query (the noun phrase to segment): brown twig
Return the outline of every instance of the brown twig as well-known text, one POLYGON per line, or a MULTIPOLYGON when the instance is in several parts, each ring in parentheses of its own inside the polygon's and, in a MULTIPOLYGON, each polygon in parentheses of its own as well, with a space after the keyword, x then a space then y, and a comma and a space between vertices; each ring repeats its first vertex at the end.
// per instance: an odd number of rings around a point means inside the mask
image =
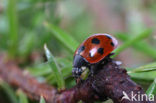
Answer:
POLYGON ((115 103, 152 103, 150 102, 143 101, 139 102, 135 102, 129 101, 125 99, 122 100, 123 95, 123 91, 125 91, 130 97, 130 93, 132 90, 135 94, 136 93, 144 94, 143 89, 131 80, 130 79, 126 72, 126 70, 122 69, 113 61, 111 61, 104 65, 101 65, 97 68, 101 68, 94 77, 90 77, 85 81, 82 83, 77 84, 76 86, 68 90, 60 91, 60 92, 56 89, 53 87, 46 84, 40 83, 34 78, 27 73, 21 70, 14 62, 10 61, 4 59, 4 56, 0 55, 0 77, 7 82, 12 85, 22 89, 30 98, 35 100, 39 100, 41 95, 45 98, 48 103, 76 103, 80 100, 82 100, 87 103, 92 103, 95 101, 100 100, 102 101, 107 99, 107 97, 111 98, 114 102, 115 103))

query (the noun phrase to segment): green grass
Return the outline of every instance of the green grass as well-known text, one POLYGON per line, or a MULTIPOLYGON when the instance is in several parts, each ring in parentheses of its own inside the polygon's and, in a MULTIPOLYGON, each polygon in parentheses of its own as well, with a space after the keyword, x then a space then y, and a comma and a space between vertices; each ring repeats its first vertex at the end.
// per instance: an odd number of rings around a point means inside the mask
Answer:
POLYGON ((120 53, 125 50, 125 49, 129 47, 137 42, 138 42, 147 37, 151 34, 152 31, 150 30, 145 30, 145 31, 130 39, 124 42, 124 44, 119 47, 114 51, 115 53, 114 57, 118 55, 120 54, 118 53, 120 53))
POLYGON ((130 73, 136 73, 143 72, 156 71, 156 63, 154 62, 155 63, 150 63, 146 65, 138 67, 138 68, 130 70, 130 71, 127 72, 130 73))
POLYGON ((40 102, 38 103, 46 103, 42 95, 40 98, 40 102))
POLYGON ((46 29, 51 32, 54 37, 59 41, 60 41, 62 45, 63 45, 67 48, 73 53, 79 44, 75 39, 64 31, 59 28, 56 26, 47 22, 44 23, 46 29))
POLYGON ((0 82, 0 86, 8 96, 11 103, 18 103, 18 100, 16 96, 15 92, 10 86, 10 85, 5 82, 1 81, 0 82))
MULTIPOLYGON (((143 53, 144 54, 152 58, 156 59, 156 48, 154 47, 153 47, 146 42, 144 41, 138 41, 134 43, 133 41, 132 47, 136 50, 143 53)), ((131 35, 121 34, 117 34, 116 37, 120 39, 120 40, 124 42, 128 40, 130 39, 128 38, 132 38, 131 35)))
POLYGON ((22 90, 18 90, 18 93, 17 94, 19 98, 19 103, 29 103, 28 100, 27 96, 26 95, 22 90))
POLYGON ((18 21, 17 6, 17 0, 9 0, 8 2, 8 6, 7 10, 9 25, 9 38, 8 36, 9 42, 9 52, 10 56, 14 57, 17 53, 18 41, 18 21))
POLYGON ((156 79, 155 79, 152 84, 151 84, 146 92, 146 93, 149 97, 152 93, 155 97, 156 93, 156 79))
POLYGON ((151 81, 155 79, 156 75, 156 63, 154 62, 155 63, 150 63, 139 67, 135 68, 128 69, 128 74, 132 77, 130 78, 143 80, 147 81, 151 81))
POLYGON ((62 73, 61 74, 60 67, 59 68, 58 64, 55 59, 54 57, 49 50, 46 45, 44 45, 45 53, 48 60, 48 64, 49 64, 52 70, 55 77, 55 79, 57 82, 58 89, 64 89, 65 88, 65 84, 62 73))

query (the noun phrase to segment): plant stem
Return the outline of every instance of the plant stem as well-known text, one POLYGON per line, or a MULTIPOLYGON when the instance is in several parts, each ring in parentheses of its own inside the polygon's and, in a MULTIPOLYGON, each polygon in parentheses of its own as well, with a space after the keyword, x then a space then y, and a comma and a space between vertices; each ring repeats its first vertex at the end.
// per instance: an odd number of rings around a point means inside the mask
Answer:
POLYGON ((9 42, 9 54, 12 58, 13 57, 15 56, 17 52, 18 40, 18 21, 17 10, 16 6, 17 8, 16 1, 17 0, 9 0, 8 3, 8 8, 6 9, 8 9, 7 13, 8 11, 8 15, 9 29, 9 38, 8 36, 9 42))

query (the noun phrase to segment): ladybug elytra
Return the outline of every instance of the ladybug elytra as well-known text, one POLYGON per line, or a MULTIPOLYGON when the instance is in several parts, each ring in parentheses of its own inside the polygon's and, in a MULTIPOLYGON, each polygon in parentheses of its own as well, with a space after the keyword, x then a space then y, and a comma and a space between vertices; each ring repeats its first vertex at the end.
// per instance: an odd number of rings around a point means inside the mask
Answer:
POLYGON ((95 70, 93 70, 93 67, 98 64, 105 59, 105 57, 109 55, 117 46, 118 43, 116 39, 112 36, 108 34, 95 34, 89 37, 81 44, 80 45, 75 52, 74 57, 73 64, 73 68, 72 72, 74 77, 76 78, 80 78, 81 74, 87 69, 85 68, 89 68, 89 69, 91 73, 92 74, 93 74, 95 70))

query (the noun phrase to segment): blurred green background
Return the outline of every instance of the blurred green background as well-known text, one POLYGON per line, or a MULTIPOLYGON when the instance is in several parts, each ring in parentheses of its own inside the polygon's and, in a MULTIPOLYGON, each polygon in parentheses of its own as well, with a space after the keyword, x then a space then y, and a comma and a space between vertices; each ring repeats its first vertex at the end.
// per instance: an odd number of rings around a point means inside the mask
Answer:
MULTIPOLYGON (((81 42, 89 36, 95 33, 106 33, 110 34, 114 36, 119 40, 119 44, 118 48, 114 52, 117 54, 113 57, 117 60, 122 61, 122 66, 127 69, 133 80, 142 85, 144 88, 146 90, 150 84, 155 87, 156 83, 152 81, 156 78, 156 30, 156 0, 87 0, 0 0, 0 53, 4 53, 9 56, 10 59, 16 60, 20 67, 27 70, 41 82, 46 82, 59 88, 70 88, 76 84, 71 74, 73 54, 75 50, 81 42), (44 48, 44 44, 47 44, 48 48, 44 48), (50 54, 50 58, 45 58, 50 54)), ((17 91, 9 86, 8 84, 4 82, 0 82, 0 103, 33 103, 34 101, 27 99, 26 95, 21 91, 17 91)), ((155 89, 151 91, 150 87, 147 93, 156 91, 155 89)))

